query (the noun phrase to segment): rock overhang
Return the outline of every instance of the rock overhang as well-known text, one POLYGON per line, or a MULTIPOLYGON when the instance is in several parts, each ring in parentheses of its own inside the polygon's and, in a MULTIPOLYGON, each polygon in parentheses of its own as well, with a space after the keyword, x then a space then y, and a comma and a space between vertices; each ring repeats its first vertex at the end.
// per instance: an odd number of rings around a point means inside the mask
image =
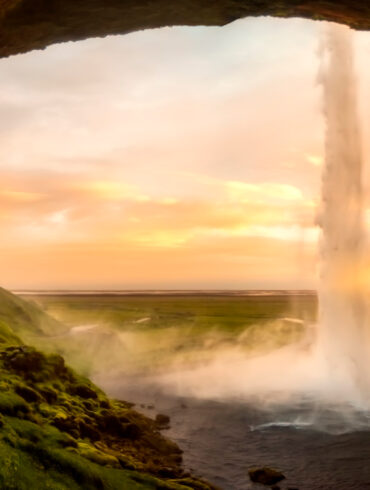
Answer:
POLYGON ((355 29, 370 30, 370 3, 359 0, 248 0, 176 0, 171 2, 167 0, 0 0, 0 58, 43 48, 55 43, 81 40, 92 37, 103 37, 108 35, 123 34, 144 29, 178 25, 189 25, 222 26, 240 18, 251 16, 298 17, 319 20, 326 20, 346 24, 355 29))

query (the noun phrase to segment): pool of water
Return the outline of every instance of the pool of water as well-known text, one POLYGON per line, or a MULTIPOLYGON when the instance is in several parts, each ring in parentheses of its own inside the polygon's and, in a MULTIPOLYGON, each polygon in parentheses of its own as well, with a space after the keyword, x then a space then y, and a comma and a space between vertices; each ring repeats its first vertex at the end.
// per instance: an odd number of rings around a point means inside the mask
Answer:
POLYGON ((159 412, 168 414, 171 418, 171 428, 164 432, 179 444, 184 451, 184 466, 225 490, 245 490, 255 488, 248 478, 248 468, 252 466, 270 466, 280 469, 287 478, 279 484, 281 489, 318 490, 370 490, 370 436, 368 414, 345 410, 340 412, 332 407, 319 407, 307 401, 301 401, 293 406, 277 407, 272 410, 239 400, 212 401, 178 397, 166 394, 153 384, 138 380, 129 382, 115 379, 97 380, 113 397, 137 401, 137 409, 152 417, 159 412))

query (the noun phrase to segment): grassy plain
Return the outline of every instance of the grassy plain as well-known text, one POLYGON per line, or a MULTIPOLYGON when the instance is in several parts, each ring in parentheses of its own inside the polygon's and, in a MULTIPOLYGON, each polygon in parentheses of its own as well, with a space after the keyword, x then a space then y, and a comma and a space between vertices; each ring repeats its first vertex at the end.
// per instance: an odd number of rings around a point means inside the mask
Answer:
POLYGON ((225 293, 142 294, 44 295, 26 296, 39 304, 43 310, 73 331, 84 326, 91 329, 88 335, 74 335, 55 339, 52 348, 65 356, 72 365, 88 374, 98 368, 121 366, 127 374, 157 370, 165 370, 171 367, 210 360, 222 350, 235 348, 248 350, 252 349, 267 350, 295 341, 303 334, 305 322, 312 323, 316 320, 317 300, 314 294, 289 294, 277 292, 272 295, 249 295, 225 293))
POLYGON ((71 326, 98 322, 107 326, 120 329, 139 329, 166 328, 175 325, 179 327, 184 325, 191 326, 200 332, 212 328, 236 333, 242 331, 246 326, 283 317, 294 317, 305 319, 314 320, 316 313, 316 297, 312 294, 285 294, 277 292, 273 295, 214 294, 137 294, 121 295, 117 294, 31 295, 27 297, 37 302, 45 311, 58 319, 64 324, 71 326), (147 322, 139 323, 143 318, 150 318, 147 322))

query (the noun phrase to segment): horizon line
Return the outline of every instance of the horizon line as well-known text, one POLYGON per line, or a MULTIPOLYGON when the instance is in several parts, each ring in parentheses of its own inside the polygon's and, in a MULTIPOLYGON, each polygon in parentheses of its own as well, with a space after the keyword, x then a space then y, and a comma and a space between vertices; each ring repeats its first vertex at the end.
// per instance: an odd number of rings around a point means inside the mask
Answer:
POLYGON ((76 293, 100 293, 104 294, 113 293, 162 293, 248 293, 275 293, 279 292, 296 293, 303 293, 310 294, 317 293, 317 289, 299 288, 298 289, 284 288, 271 289, 265 288, 255 288, 235 289, 227 288, 223 289, 218 288, 213 289, 209 288, 199 289, 200 288, 194 289, 189 288, 185 289, 152 289, 96 289, 98 288, 92 289, 50 289, 46 288, 38 289, 16 288, 11 290, 11 292, 20 294, 21 293, 76 293))

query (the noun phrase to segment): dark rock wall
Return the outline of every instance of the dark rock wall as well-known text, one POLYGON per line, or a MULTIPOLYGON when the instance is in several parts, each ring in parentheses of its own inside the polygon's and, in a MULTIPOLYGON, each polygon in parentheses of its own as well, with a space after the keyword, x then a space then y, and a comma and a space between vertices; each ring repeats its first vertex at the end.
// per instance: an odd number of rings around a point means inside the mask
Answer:
POLYGON ((0 57, 26 52, 35 49, 41 49, 53 43, 117 34, 123 34, 137 30, 174 25, 223 25, 246 16, 260 16, 267 15, 285 17, 301 17, 334 21, 347 24, 357 29, 370 30, 370 2, 363 0, 271 0, 112 0, 0 0, 0 57))

